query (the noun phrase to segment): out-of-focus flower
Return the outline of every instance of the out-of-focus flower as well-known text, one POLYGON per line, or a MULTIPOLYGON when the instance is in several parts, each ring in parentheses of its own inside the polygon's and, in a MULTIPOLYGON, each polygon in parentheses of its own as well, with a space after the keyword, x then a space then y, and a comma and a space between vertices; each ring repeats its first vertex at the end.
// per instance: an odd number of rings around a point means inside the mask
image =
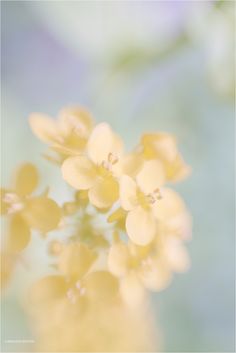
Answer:
POLYGON ((6 236, 6 249, 10 252, 18 252, 24 249, 28 244, 30 240, 30 229, 34 229, 43 233, 46 233, 57 228, 61 218, 61 210, 57 204, 44 193, 40 196, 33 196, 32 194, 38 185, 39 176, 36 167, 30 163, 26 163, 19 167, 15 174, 15 180, 12 188, 7 189, 3 188, 1 190, 1 214, 4 215, 9 216, 9 225, 6 236))
POLYGON ((49 297, 42 301, 43 306, 47 300, 55 300, 57 295, 61 296, 61 299, 66 300, 71 304, 78 304, 79 307, 89 305, 94 300, 102 300, 116 294, 118 286, 117 281, 108 271, 89 271, 97 257, 96 253, 85 245, 78 242, 71 242, 60 247, 59 253, 53 255, 58 255, 56 268, 58 269, 60 275, 51 275, 43 278, 34 284, 31 292, 33 300, 38 300, 39 296, 44 295, 49 297))
POLYGON ((71 157, 65 160, 62 166, 62 173, 63 177, 70 185, 79 190, 88 190, 88 196, 91 204, 99 208, 104 209, 111 207, 118 198, 119 196, 119 187, 118 182, 116 179, 120 172, 119 159, 123 151, 123 144, 121 139, 111 129, 109 125, 105 123, 101 123, 96 126, 92 132, 87 144, 87 152, 88 156, 83 156, 71 157))
POLYGON ((177 182, 185 178, 189 175, 190 171, 190 167, 185 163, 182 157, 177 148, 176 140, 172 134, 162 132, 160 133, 147 133, 143 135, 140 142, 141 148, 141 153, 144 158, 148 160, 152 159, 156 159, 160 160, 163 164, 167 181, 177 182))
MULTIPOLYGON (((60 163, 67 157, 73 155, 79 155, 84 149, 93 126, 93 119, 90 113, 82 107, 69 107, 61 110, 58 115, 58 120, 55 120, 45 114, 37 113, 31 113, 29 120, 31 128, 35 135, 41 140, 49 145, 50 149, 58 153, 56 161, 60 163)), ((48 159, 54 160, 49 154, 48 159)))
POLYGON ((130 306, 138 306, 146 297, 146 289, 153 291, 160 291, 164 289, 170 284, 172 276, 172 272, 185 272, 189 267, 189 258, 186 250, 180 239, 174 238, 176 237, 164 235, 158 232, 153 242, 146 246, 139 246, 132 243, 126 244, 120 241, 113 244, 110 249, 108 259, 108 268, 114 275, 120 278, 120 291, 123 298, 130 306))
POLYGON ((126 219, 126 229, 128 235, 133 242, 139 245, 145 245, 151 242, 156 232, 156 203, 161 198, 160 187, 164 184, 165 178, 165 174, 161 163, 157 160, 152 160, 144 163, 143 167, 136 177, 136 181, 127 175, 123 175, 120 180, 120 199, 122 208, 128 212, 126 219))
POLYGON ((64 246, 58 257, 58 267, 60 274, 47 276, 34 283, 29 292, 30 313, 37 323, 36 330, 39 340, 36 348, 42 351, 52 350, 57 351, 63 350, 72 351, 114 351, 121 350, 134 351, 138 349, 154 348, 154 342, 151 331, 152 324, 146 313, 141 308, 137 311, 130 311, 128 307, 124 306, 119 296, 117 279, 108 271, 101 270, 90 271, 95 259, 94 254, 89 248, 79 243, 70 243, 64 246))

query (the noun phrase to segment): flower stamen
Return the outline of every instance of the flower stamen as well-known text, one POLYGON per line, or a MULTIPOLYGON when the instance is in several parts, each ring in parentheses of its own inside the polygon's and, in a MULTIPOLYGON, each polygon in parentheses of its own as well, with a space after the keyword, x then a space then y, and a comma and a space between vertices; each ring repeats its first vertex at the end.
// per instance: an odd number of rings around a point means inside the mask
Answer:
POLYGON ((147 197, 147 199, 150 204, 154 204, 157 201, 161 199, 162 199, 162 194, 161 196, 160 189, 158 188, 156 188, 153 192, 148 194, 147 197))

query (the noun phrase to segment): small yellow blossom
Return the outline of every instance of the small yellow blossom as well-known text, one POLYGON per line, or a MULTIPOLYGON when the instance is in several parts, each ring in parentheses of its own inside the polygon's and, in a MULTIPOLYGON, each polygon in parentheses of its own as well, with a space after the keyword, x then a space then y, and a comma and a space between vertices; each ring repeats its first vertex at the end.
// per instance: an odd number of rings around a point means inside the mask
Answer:
POLYGON ((93 120, 89 112, 82 107, 69 107, 61 110, 58 115, 58 120, 55 120, 45 114, 39 113, 32 113, 29 119, 30 125, 33 132, 39 139, 48 144, 50 148, 59 154, 59 163, 69 156, 80 154, 84 149, 93 126, 93 120))
POLYGON ((120 241, 113 244, 110 249, 108 257, 108 267, 112 274, 120 278, 120 289, 122 297, 128 305, 135 306, 140 304, 146 296, 146 289, 153 291, 160 291, 166 288, 170 283, 172 275, 172 272, 185 272, 189 267, 189 258, 185 248, 182 243, 182 242, 175 238, 157 234, 152 243, 147 246, 143 247, 138 246, 131 243, 126 244, 120 241))
POLYGON ((156 232, 157 223, 156 220, 156 203, 158 203, 161 198, 160 187, 164 184, 165 176, 162 164, 156 160, 152 160, 144 163, 143 167, 136 177, 136 182, 130 177, 126 175, 122 175, 120 181, 120 199, 122 208, 128 212, 126 219, 126 229, 128 235, 133 242, 139 245, 145 245, 151 242, 156 232))
POLYGON ((110 272, 103 270, 92 270, 91 268, 94 264, 94 253, 87 247, 80 243, 75 242, 65 245, 58 259, 59 274, 46 276, 37 281, 30 289, 28 297, 31 315, 37 322, 36 328, 39 339, 36 347, 42 351, 58 350, 77 351, 118 351, 135 351, 142 348, 153 350, 155 346, 151 332, 152 325, 145 310, 141 307, 137 310, 133 311, 122 304, 118 289, 118 280, 110 272))
POLYGON ((90 271, 91 267, 96 259, 96 253, 88 248, 86 245, 76 242, 72 242, 64 245, 58 256, 57 268, 58 268, 60 274, 56 275, 51 275, 43 278, 34 284, 30 293, 31 299, 39 304, 42 299, 42 304, 50 304, 50 301, 58 299, 67 300, 69 304, 73 304, 85 306, 92 302, 98 302, 115 296, 118 290, 118 283, 115 277, 107 271, 90 271))
MULTIPOLYGON (((190 237, 191 221, 189 214, 183 201, 179 195, 173 190, 166 188, 162 188, 161 193, 161 199, 152 204, 153 211, 156 221, 156 225, 154 237, 146 246, 135 245, 132 241, 126 244, 117 239, 111 247, 108 256, 108 267, 113 274, 121 279, 120 291, 125 301, 130 305, 135 305, 145 298, 145 293, 144 288, 155 291, 161 291, 169 285, 173 272, 185 272, 189 267, 189 258, 186 250, 182 242, 190 237)), ((126 205, 135 200, 131 192, 129 200, 125 199, 126 205)), ((130 179, 124 182, 130 182, 130 179)), ((140 223, 140 220, 135 221, 140 223)))
POLYGON ((184 161, 182 157, 177 148, 176 140, 173 135, 163 132, 159 132, 161 133, 144 134, 141 139, 141 154, 144 158, 148 160, 152 159, 156 159, 160 160, 163 164, 165 171, 167 180, 174 182, 180 181, 188 176, 190 172, 190 168, 184 161))
POLYGON ((64 179, 73 187, 79 190, 88 190, 88 196, 91 204, 100 209, 105 209, 111 207, 117 200, 119 196, 119 185, 117 180, 120 170, 119 160, 123 150, 123 144, 121 139, 111 129, 109 125, 105 123, 101 123, 95 127, 91 134, 87 144, 87 156, 83 156, 71 157, 65 160, 62 166, 62 174, 64 179))
POLYGON ((19 167, 19 168, 16 172, 14 180, 13 187, 9 189, 1 189, 1 213, 4 215, 8 215, 10 220, 6 239, 7 244, 6 245, 8 251, 13 252, 17 252, 23 250, 28 245, 30 238, 30 230, 31 228, 39 231, 43 233, 46 233, 58 227, 61 216, 61 211, 56 202, 44 195, 38 196, 33 196, 32 194, 37 187, 39 178, 37 170, 32 164, 26 163, 19 167))

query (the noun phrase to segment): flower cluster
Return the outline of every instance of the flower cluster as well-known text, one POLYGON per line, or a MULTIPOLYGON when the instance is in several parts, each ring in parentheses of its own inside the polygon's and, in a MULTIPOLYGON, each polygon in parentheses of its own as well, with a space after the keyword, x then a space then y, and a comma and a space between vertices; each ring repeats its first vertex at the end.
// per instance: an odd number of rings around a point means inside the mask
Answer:
POLYGON ((45 235, 52 230, 66 229, 67 234, 62 242, 60 235, 48 244, 48 252, 53 262, 53 273, 37 281, 30 290, 29 299, 34 309, 33 313, 38 319, 39 336, 43 337, 41 349, 51 350, 63 347, 67 350, 92 350, 94 344, 102 350, 147 349, 147 335, 142 325, 135 324, 137 313, 147 298, 147 290, 160 291, 170 283, 173 273, 186 271, 189 266, 189 259, 184 243, 191 236, 191 218, 183 200, 168 184, 185 179, 190 170, 178 150, 175 138, 167 133, 148 133, 143 135, 133 151, 125 152, 123 141, 106 122, 95 125, 91 114, 81 107, 68 107, 59 112, 57 121, 43 114, 33 113, 29 119, 32 130, 37 137, 48 145, 50 153, 45 154, 46 158, 59 165, 63 179, 71 187, 74 195, 72 200, 66 201, 60 206, 48 196, 49 189, 39 196, 33 195, 39 180, 37 169, 30 163, 22 165, 15 175, 13 187, 1 190, 2 214, 9 216, 9 225, 5 239, 4 256, 20 253, 29 244, 31 228, 45 235), (136 328, 132 337, 126 338, 127 346, 119 346, 119 334, 124 335, 127 328, 132 326, 136 328), (114 324, 110 323, 109 316, 111 312, 114 317, 114 324), (102 336, 106 343, 102 341, 100 330, 104 331, 102 336))

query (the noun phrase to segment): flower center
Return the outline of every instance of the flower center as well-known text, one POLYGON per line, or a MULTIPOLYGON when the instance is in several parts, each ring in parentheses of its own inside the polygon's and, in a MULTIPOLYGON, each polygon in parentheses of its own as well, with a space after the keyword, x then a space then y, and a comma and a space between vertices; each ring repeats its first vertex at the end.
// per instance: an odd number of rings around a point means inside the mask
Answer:
POLYGON ((8 206, 8 214, 12 214, 20 211, 24 208, 24 204, 23 203, 20 199, 18 195, 15 193, 6 193, 3 199, 3 200, 8 206))
POLYGON ((106 160, 103 160, 100 166, 101 168, 100 172, 102 175, 107 173, 108 172, 110 173, 112 171, 112 167, 119 161, 119 158, 114 154, 110 152, 108 155, 106 160))
POLYGON ((151 193, 150 193, 146 196, 150 204, 154 204, 157 201, 161 199, 162 199, 162 194, 161 196, 160 190, 161 189, 157 188, 151 193))
POLYGON ((78 299, 86 294, 86 288, 82 286, 81 282, 79 281, 77 281, 75 285, 75 287, 71 288, 67 291, 67 297, 72 304, 75 304, 78 299))
POLYGON ((86 136, 87 130, 84 124, 80 122, 72 115, 71 115, 68 117, 68 121, 72 129, 72 131, 81 136, 86 136))
POLYGON ((138 203, 145 209, 149 209, 151 205, 155 204, 154 203, 162 198, 159 188, 156 188, 154 191, 148 194, 144 194, 141 190, 138 190, 137 195, 138 199, 138 203))

